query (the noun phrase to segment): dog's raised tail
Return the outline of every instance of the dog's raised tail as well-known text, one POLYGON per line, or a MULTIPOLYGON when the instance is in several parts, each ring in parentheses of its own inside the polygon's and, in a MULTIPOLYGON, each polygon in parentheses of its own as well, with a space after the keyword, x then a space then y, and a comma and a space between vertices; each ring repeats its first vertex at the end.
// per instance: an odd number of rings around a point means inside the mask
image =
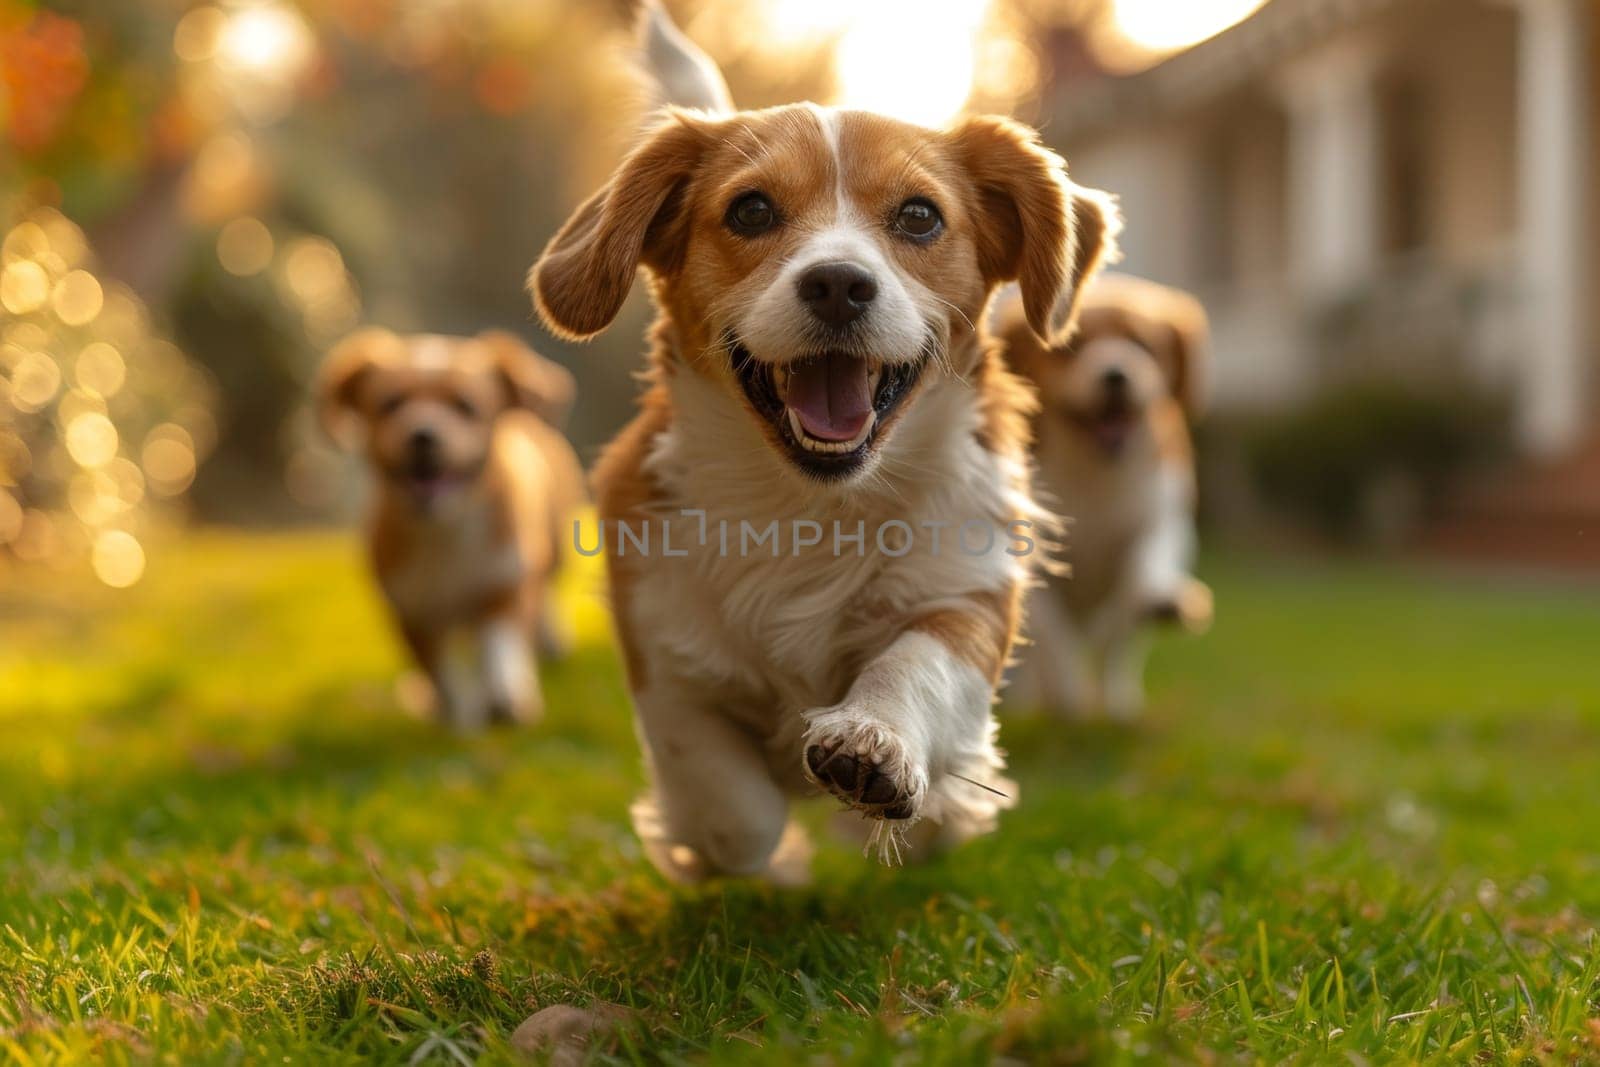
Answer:
POLYGON ((679 29, 657 0, 644 0, 639 6, 641 45, 644 62, 662 97, 662 103, 720 114, 732 113, 734 106, 725 79, 714 61, 679 29))

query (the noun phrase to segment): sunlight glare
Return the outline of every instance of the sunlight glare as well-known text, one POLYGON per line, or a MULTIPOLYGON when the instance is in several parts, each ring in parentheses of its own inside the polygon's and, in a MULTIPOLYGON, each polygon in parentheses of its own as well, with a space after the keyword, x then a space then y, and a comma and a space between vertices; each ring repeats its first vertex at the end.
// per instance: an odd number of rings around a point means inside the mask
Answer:
POLYGON ((810 41, 834 36, 844 30, 854 21, 861 6, 860 0, 770 0, 767 12, 767 21, 770 32, 778 39, 786 41, 810 41))
POLYGON ((836 61, 841 105, 869 110, 922 125, 938 126, 957 114, 972 92, 978 34, 988 6, 987 0, 969 0, 933 6, 913 0, 882 0, 864 8, 840 41, 836 61))
POLYGON ((1172 51, 1188 47, 1210 38, 1246 18, 1262 6, 1265 0, 1114 0, 1113 13, 1117 31, 1132 44, 1151 51, 1172 51))
POLYGON ((223 62, 234 69, 253 75, 266 77, 293 76, 309 60, 312 47, 310 32, 301 17, 291 9, 274 4, 261 4, 242 9, 233 14, 221 30, 216 52, 223 62))

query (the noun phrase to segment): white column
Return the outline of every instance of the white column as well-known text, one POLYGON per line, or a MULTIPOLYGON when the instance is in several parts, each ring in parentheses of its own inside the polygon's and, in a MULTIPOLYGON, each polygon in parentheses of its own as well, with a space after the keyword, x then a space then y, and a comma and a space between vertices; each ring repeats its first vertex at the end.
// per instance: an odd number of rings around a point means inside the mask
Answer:
POLYGON ((1346 41, 1294 62, 1281 72, 1276 84, 1288 115, 1288 236, 1291 277, 1301 295, 1314 301, 1337 296, 1375 276, 1379 263, 1382 218, 1381 125, 1376 79, 1381 59, 1379 51, 1365 40, 1346 41))
POLYGON ((1516 0, 1521 15, 1518 32, 1518 191, 1525 347, 1517 355, 1523 371, 1521 395, 1516 398, 1516 427, 1520 443, 1534 455, 1556 455, 1579 442, 1589 410, 1588 325, 1584 295, 1586 285, 1588 112, 1587 105, 1588 0, 1516 0))

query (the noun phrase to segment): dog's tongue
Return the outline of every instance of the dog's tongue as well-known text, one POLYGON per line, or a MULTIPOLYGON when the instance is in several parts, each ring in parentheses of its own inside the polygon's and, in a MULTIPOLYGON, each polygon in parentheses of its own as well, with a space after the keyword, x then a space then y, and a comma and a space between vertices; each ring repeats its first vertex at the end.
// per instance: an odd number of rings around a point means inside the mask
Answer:
POLYGON ((827 441, 850 441, 860 433, 872 411, 872 399, 866 361, 842 354, 829 353, 821 357, 791 367, 783 400, 796 414, 804 430, 814 438, 827 441))
POLYGON ((1117 413, 1107 413, 1094 420, 1092 424, 1092 433, 1100 447, 1109 453, 1115 454, 1121 450, 1132 430, 1133 421, 1128 415, 1117 413))

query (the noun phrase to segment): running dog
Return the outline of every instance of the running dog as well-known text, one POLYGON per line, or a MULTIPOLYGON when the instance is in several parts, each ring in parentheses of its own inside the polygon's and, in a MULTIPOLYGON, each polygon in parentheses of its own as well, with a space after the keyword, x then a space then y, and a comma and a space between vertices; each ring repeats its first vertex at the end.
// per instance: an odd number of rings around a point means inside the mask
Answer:
MULTIPOLYGON (((643 268, 658 309, 640 412, 603 453, 592 479, 606 540, 610 595, 652 784, 633 815, 650 857, 667 876, 685 881, 716 875, 794 876, 787 832, 790 797, 821 787, 874 821, 882 854, 891 854, 914 823, 928 843, 951 843, 991 828, 1015 791, 1004 779, 991 705, 1017 629, 1032 560, 1018 554, 1017 529, 1039 517, 1028 483, 1029 394, 976 329, 996 288, 1016 279, 1028 327, 1049 345, 1071 333, 1080 291, 1113 246, 1118 221, 1109 197, 1070 183, 1063 162, 1021 124, 979 116, 937 131, 865 112, 802 104, 757 111, 672 109, 552 239, 529 276, 538 315, 559 337, 587 339, 609 326, 643 268), (807 530, 782 554, 748 553, 707 530, 807 530), (642 552, 618 530, 674 519, 671 551, 642 552), (994 545, 981 554, 957 547, 957 528, 994 545)), ((705 84, 692 99, 715 104, 722 88, 705 84)), ((710 66, 700 56, 673 65, 678 74, 710 66)))
POLYGON ((1056 575, 1029 600, 1031 648, 1010 697, 1076 716, 1103 710, 1115 719, 1135 717, 1144 703, 1142 623, 1166 619, 1198 632, 1210 626, 1213 608, 1210 588, 1193 576, 1195 481, 1189 423, 1200 411, 1208 325, 1203 307, 1187 293, 1128 276, 1104 274, 1083 297, 1077 333, 1065 344, 1043 344, 1028 324, 1024 302, 1013 292, 996 301, 993 329, 1005 341, 1007 362, 1037 388, 1041 405, 1035 428, 1038 484, 1068 519, 1070 575, 1056 575))
POLYGON ((535 638, 555 632, 547 601, 571 517, 583 498, 583 472, 568 442, 554 426, 572 400, 571 375, 508 333, 493 330, 472 338, 398 334, 370 327, 345 338, 329 355, 318 386, 320 416, 336 441, 361 442, 378 487, 367 531, 371 564, 409 651, 433 686, 439 715, 460 729, 475 729, 489 722, 533 719, 542 709, 534 658, 535 638))

